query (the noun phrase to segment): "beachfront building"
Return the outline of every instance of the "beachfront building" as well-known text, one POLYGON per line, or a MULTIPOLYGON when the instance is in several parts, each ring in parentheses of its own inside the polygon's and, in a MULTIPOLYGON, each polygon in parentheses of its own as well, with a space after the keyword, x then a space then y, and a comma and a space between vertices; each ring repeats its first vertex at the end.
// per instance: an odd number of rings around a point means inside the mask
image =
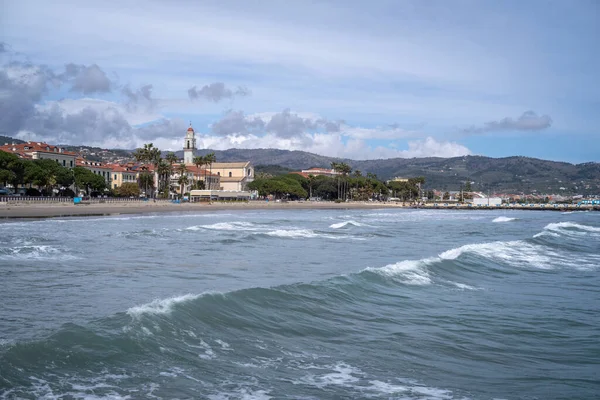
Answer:
POLYGON ((87 160, 83 158, 76 158, 76 166, 80 166, 89 170, 93 173, 102 176, 105 180, 107 187, 111 187, 111 180, 112 170, 111 166, 105 164, 100 162, 87 160))
MULTIPOLYGON (((254 168, 249 161, 222 163, 224 162, 216 162, 202 168, 195 167, 194 160, 196 145, 196 138, 194 129, 191 125, 187 130, 184 139, 184 157, 183 161, 188 171, 188 179, 191 187, 193 181, 202 180, 203 182, 206 176, 205 187, 207 189, 231 191, 244 191, 249 183, 254 180, 254 168)), ((171 177, 171 183, 177 182, 179 178, 179 173, 176 170, 171 177)), ((184 193, 188 191, 184 190, 184 193)))
POLYGON ((67 151, 60 147, 47 144, 43 142, 28 142, 19 144, 11 143, 13 144, 6 143, 0 147, 0 150, 14 154, 22 158, 35 160, 38 159, 48 159, 55 160, 60 165, 64 167, 73 168, 76 162, 77 154, 73 152, 67 151))
POLYGON ((176 165, 174 170, 170 177, 170 184, 171 192, 181 195, 182 185, 183 187, 183 194, 190 192, 191 189, 197 186, 197 182, 204 182, 204 188, 213 187, 219 187, 220 183, 220 178, 217 174, 209 172, 207 169, 197 167, 193 165, 186 165, 185 171, 181 171, 176 165), (180 178, 184 174, 187 178, 187 183, 180 184, 180 178))
POLYGON ((110 166, 111 170, 111 188, 116 189, 123 185, 123 183, 137 183, 137 176, 138 172, 130 166, 124 165, 115 164, 110 166))
POLYGON ((220 185, 215 187, 220 187, 221 190, 230 191, 245 191, 248 184, 254 180, 254 168, 249 161, 243 162, 215 163, 211 165, 211 171, 220 177, 220 185))

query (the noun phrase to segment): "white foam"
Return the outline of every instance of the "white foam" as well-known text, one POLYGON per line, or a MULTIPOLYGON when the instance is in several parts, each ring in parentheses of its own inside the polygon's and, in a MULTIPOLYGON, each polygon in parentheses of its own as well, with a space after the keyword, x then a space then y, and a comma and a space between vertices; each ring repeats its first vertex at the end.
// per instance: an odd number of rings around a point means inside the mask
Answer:
POLYGON ((281 229, 272 231, 265 232, 266 235, 278 237, 293 238, 312 238, 320 236, 325 236, 323 235, 317 235, 314 231, 305 229, 300 229, 288 230, 281 229))
POLYGON ((447 282, 453 285, 462 290, 480 290, 480 289, 469 285, 457 282, 451 281, 449 281, 447 282))
POLYGON ((407 260, 377 268, 368 267, 365 270, 369 271, 388 277, 401 280, 403 283, 413 285, 427 285, 431 284, 431 278, 427 269, 427 265, 437 260, 432 258, 433 259, 413 260, 407 260))
POLYGON ((577 235, 579 236, 587 234, 586 232, 592 233, 595 237, 597 233, 600 233, 600 227, 596 227, 585 225, 580 224, 573 222, 560 222, 556 223, 551 223, 545 226, 543 230, 569 235, 577 235))
POLYGON ((360 370, 344 363, 336 363, 338 364, 318 367, 320 369, 326 369, 334 371, 321 375, 317 375, 311 374, 301 379, 298 383, 306 383, 321 388, 328 386, 335 386, 352 387, 352 384, 358 382, 359 378, 355 376, 363 373, 360 370))
POLYGON ((481 257, 488 260, 495 260, 510 266, 518 268, 530 267, 548 270, 563 267, 568 267, 580 270, 585 270, 596 269, 598 260, 594 256, 584 255, 576 255, 558 251, 550 247, 538 245, 524 241, 510 241, 508 242, 495 242, 465 245, 457 248, 446 251, 440 254, 439 258, 443 260, 454 260, 463 255, 470 254, 481 257))
POLYGON ((495 219, 491 221, 495 223, 504 222, 508 222, 517 220, 517 218, 508 217, 502 216, 496 218, 495 219))
POLYGON ((405 386, 407 385, 396 385, 376 380, 369 381, 370 386, 364 388, 365 390, 387 395, 402 394, 404 398, 412 398, 416 395, 419 399, 426 395, 425 399, 434 400, 444 400, 453 398, 451 391, 435 388, 417 385, 405 386))
POLYGON ((192 230, 197 230, 204 229, 213 230, 236 231, 254 231, 260 229, 254 225, 256 224, 242 221, 235 221, 233 222, 221 222, 213 224, 193 226, 185 229, 192 230))
POLYGON ((7 248, 0 248, 0 259, 11 259, 34 260, 69 260, 78 259, 78 257, 64 250, 48 245, 28 245, 24 246, 19 246, 7 248))
POLYGON ((337 229, 345 227, 350 225, 359 227, 364 225, 360 223, 353 220, 348 220, 350 221, 345 221, 338 223, 337 223, 330 225, 330 228, 335 229, 337 229))
POLYGON ((232 350, 229 344, 228 343, 223 341, 219 339, 218 339, 214 341, 220 345, 222 350, 230 351, 232 350))
POLYGON ((171 312, 174 305, 194 300, 202 296, 202 294, 198 295, 190 294, 180 296, 172 297, 165 299, 156 299, 149 303, 138 306, 131 307, 127 310, 127 314, 135 318, 140 317, 144 314, 167 314, 171 312))

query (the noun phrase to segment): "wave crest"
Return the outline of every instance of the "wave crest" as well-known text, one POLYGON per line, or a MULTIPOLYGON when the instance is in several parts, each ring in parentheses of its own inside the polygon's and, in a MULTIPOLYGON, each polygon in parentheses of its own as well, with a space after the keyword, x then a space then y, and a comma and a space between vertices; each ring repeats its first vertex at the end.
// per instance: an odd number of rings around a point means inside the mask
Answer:
POLYGON ((509 217, 501 216, 496 218, 491 222, 497 223, 504 222, 508 222, 517 220, 517 218, 515 218, 509 217))
POLYGON ((364 225, 356 221, 352 220, 347 220, 349 221, 345 221, 338 223, 337 223, 330 225, 330 228, 335 229, 337 229, 345 227, 350 225, 359 227, 364 225))
POLYGON ((167 299, 156 299, 149 303, 132 307, 127 310, 127 314, 135 318, 138 318, 145 314, 169 314, 176 304, 188 302, 197 299, 203 295, 203 294, 194 295, 189 293, 184 295, 166 298, 167 299))

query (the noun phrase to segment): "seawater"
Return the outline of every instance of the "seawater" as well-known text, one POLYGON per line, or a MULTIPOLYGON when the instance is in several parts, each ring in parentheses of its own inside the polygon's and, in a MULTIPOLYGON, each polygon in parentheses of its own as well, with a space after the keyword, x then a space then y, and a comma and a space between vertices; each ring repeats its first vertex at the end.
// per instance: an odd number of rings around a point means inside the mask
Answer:
POLYGON ((352 210, 240 211, 48 219, 32 221, 11 220, 0 223, 0 399, 174 399, 592 399, 600 394, 600 213, 581 212, 398 210, 352 210))

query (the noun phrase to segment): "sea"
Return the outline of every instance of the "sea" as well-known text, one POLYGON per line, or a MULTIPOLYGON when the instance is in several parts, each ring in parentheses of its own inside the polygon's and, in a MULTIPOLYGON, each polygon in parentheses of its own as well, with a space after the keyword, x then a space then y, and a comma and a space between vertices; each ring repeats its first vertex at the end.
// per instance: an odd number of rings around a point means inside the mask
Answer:
POLYGON ((285 210, 249 210, 0 220, 0 399, 560 399, 600 399, 600 212, 589 212, 387 209, 285 210))

